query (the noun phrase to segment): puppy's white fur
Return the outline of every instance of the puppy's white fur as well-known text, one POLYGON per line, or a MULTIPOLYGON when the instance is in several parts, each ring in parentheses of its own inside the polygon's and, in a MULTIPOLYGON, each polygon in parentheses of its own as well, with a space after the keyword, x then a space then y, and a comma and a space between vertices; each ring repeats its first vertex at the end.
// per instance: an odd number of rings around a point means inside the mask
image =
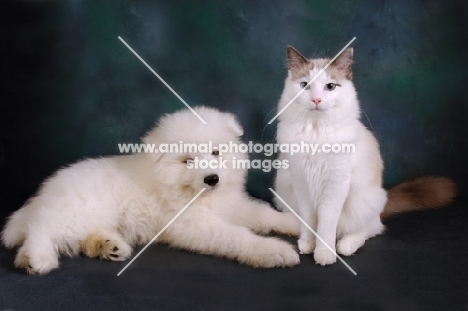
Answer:
MULTIPOLYGON (((26 268, 29 274, 45 274, 59 266, 58 258, 60 254, 72 256, 82 251, 89 255, 83 247, 88 244, 99 245, 97 256, 104 259, 125 260, 131 255, 132 246, 149 242, 203 187, 208 189, 157 239, 172 246, 206 254, 227 257, 255 267, 293 266, 299 263, 299 256, 290 244, 275 238, 259 236, 253 232, 266 233, 272 231, 294 235, 298 235, 299 225, 293 214, 276 212, 267 203, 250 198, 244 190, 246 171, 232 168, 233 157, 245 160, 246 154, 225 153, 220 156, 227 161, 227 168, 211 169, 188 169, 184 162, 187 158, 216 159, 216 154, 191 152, 193 153, 162 153, 140 154, 85 160, 60 170, 53 176, 45 181, 37 194, 11 216, 2 233, 2 243, 9 248, 20 246, 15 262, 16 266, 26 268), (219 183, 213 186, 204 183, 204 177, 214 174, 219 175, 219 183), (102 247, 111 242, 111 247, 102 247)), ((243 130, 233 115, 200 106, 196 111, 208 124, 204 125, 188 109, 164 116, 156 127, 143 138, 143 142, 158 145, 165 143, 204 143, 213 142, 213 146, 231 141, 239 143, 243 130)))

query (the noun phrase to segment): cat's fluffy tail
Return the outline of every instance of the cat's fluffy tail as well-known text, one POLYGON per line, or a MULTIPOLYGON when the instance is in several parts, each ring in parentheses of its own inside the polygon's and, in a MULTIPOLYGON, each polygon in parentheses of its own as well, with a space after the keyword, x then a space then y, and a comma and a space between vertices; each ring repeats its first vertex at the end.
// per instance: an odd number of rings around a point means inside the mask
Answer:
POLYGON ((450 204, 456 194, 456 185, 451 179, 443 177, 428 176, 425 176, 401 183, 388 191, 388 200, 381 215, 382 218, 386 218, 399 213, 427 209, 444 207, 450 204))

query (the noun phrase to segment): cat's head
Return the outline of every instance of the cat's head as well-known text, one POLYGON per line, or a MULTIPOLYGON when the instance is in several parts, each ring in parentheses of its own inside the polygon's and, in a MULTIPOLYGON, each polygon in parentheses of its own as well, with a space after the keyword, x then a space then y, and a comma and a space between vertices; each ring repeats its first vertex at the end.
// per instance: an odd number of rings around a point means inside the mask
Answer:
POLYGON ((315 118, 320 118, 333 115, 342 115, 354 117, 358 117, 359 113, 359 109, 354 86, 352 82, 352 75, 353 49, 349 48, 344 51, 309 85, 308 84, 328 63, 331 59, 307 59, 301 53, 291 46, 287 46, 288 72, 288 76, 286 80, 285 87, 280 104, 284 106, 303 89, 304 90, 294 101, 288 108, 290 114, 305 114, 315 118))

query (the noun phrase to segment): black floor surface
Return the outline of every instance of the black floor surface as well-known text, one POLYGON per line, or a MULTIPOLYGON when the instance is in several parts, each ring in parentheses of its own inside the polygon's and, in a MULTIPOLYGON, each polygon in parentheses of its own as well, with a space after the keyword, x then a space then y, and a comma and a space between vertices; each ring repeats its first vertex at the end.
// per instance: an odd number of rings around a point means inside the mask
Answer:
POLYGON ((254 269, 225 260, 172 249, 162 245, 152 245, 120 276, 116 275, 127 263, 116 263, 84 258, 61 258, 61 268, 45 276, 26 276, 24 271, 13 268, 14 252, 0 248, 0 310, 468 310, 468 269, 466 265, 468 234, 468 210, 464 203, 444 210, 419 212, 400 216, 387 221, 387 230, 383 235, 369 240, 361 250, 345 260, 357 273, 356 277, 339 261, 334 266, 322 267, 315 265, 311 256, 301 255, 301 263, 298 267, 283 269, 254 269))

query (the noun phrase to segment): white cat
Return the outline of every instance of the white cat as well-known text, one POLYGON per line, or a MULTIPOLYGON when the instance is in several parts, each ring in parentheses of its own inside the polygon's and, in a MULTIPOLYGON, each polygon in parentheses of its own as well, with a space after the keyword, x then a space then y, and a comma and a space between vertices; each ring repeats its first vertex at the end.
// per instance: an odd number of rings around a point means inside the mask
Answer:
MULTIPOLYGON (((383 163, 380 155, 378 142, 373 135, 360 121, 360 110, 356 92, 353 84, 351 67, 353 54, 353 49, 347 49, 308 87, 308 83, 328 63, 330 59, 307 59, 292 47, 288 45, 287 52, 289 69, 284 88, 278 107, 279 111, 284 107, 299 93, 302 87, 306 89, 279 117, 277 136, 278 143, 295 143, 334 144, 354 144, 355 152, 308 154, 304 153, 293 155, 280 154, 280 159, 289 159, 290 170, 278 170, 275 185, 276 192, 307 222, 328 245, 342 255, 351 255, 364 244, 365 240, 383 232, 384 228, 381 222, 381 212, 384 216, 399 212, 447 205, 454 197, 454 183, 447 178, 423 177, 401 184, 388 192, 382 188, 383 163)), ((322 265, 333 264, 337 257, 305 227, 301 225, 301 231, 298 246, 302 253, 308 254, 313 252, 316 263, 322 265)), ((284 211, 289 210, 277 199, 277 206, 284 211)))

